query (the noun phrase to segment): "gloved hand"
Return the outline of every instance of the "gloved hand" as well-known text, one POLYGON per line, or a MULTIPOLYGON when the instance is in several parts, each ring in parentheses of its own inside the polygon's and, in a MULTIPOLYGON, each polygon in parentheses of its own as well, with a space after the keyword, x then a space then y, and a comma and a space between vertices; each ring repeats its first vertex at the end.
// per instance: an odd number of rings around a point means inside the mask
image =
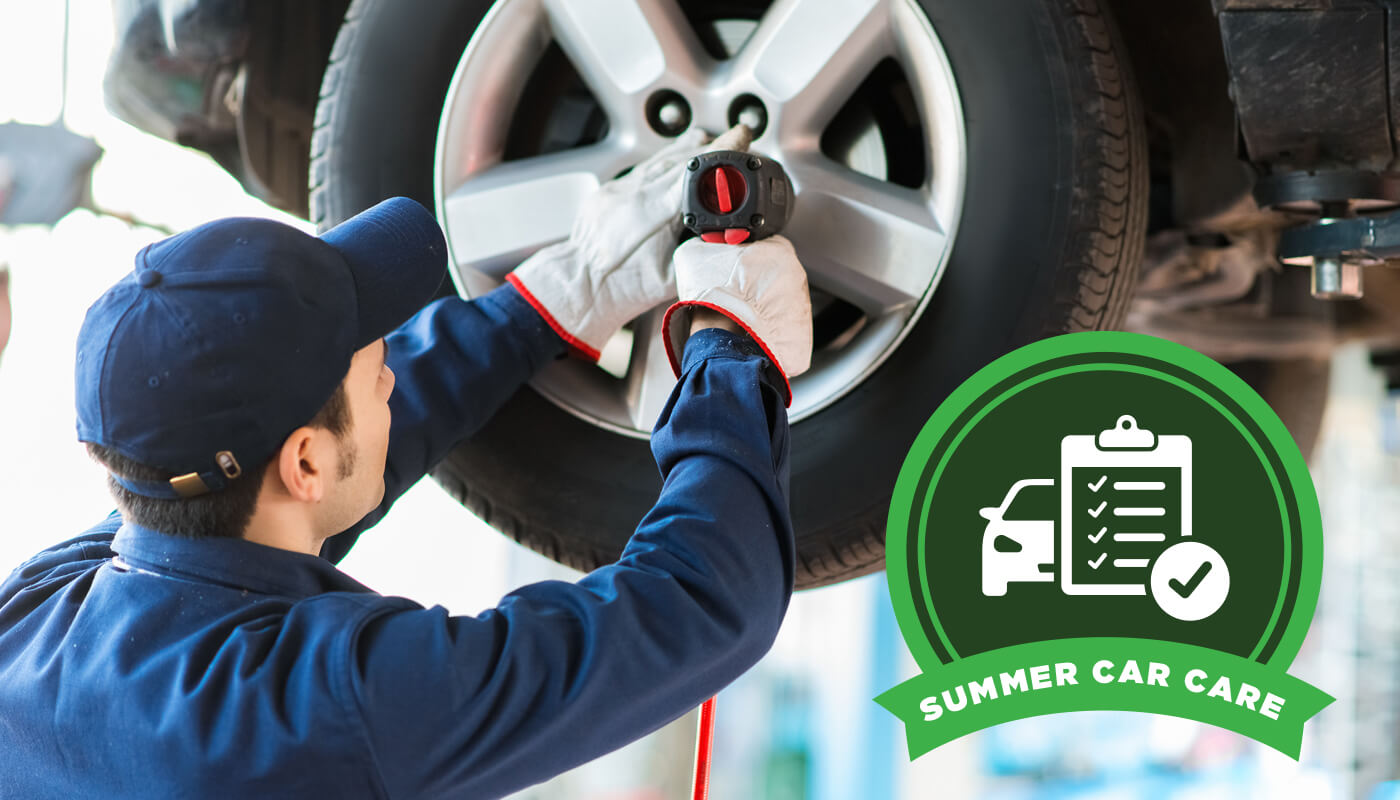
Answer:
POLYGON ((753 134, 741 124, 706 145, 704 132, 694 128, 623 176, 601 185, 584 203, 568 240, 545 248, 530 257, 506 277, 576 352, 596 362, 604 345, 617 330, 637 316, 676 296, 670 258, 682 229, 680 218, 682 174, 690 158, 712 149, 747 150, 753 134))
MULTIPOLYGON (((680 359, 690 331, 691 310, 697 307, 708 307, 735 321, 760 347, 787 380, 809 369, 812 349, 812 313, 806 273, 787 238, 777 235, 754 242, 736 245, 704 242, 698 239, 688 240, 674 252, 674 265, 679 300, 666 311, 662 328, 668 357, 676 376, 680 376, 680 359)), ((787 385, 785 404, 791 405, 791 385, 787 385)))

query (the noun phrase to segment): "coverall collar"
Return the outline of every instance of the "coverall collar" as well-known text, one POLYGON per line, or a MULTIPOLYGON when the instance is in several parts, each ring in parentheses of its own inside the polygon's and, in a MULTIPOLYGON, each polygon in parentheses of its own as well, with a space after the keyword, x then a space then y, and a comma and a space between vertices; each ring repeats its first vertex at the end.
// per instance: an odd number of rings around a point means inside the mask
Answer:
POLYGON ((373 591, 347 575, 323 558, 264 545, 242 539, 222 538, 192 538, 160 532, 126 521, 118 531, 112 543, 113 550, 118 554, 117 565, 166 576, 219 584, 258 593, 300 599, 327 592, 343 591, 366 593, 373 591))

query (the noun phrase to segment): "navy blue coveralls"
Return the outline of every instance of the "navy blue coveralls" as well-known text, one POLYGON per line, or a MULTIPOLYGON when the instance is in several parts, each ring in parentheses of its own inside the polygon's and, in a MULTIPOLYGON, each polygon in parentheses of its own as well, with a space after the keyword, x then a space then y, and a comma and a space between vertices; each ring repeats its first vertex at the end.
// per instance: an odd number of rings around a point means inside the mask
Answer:
POLYGON ((680 716, 744 672, 770 648, 787 606, 794 582, 794 548, 788 504, 788 426, 777 374, 750 339, 717 329, 700 332, 686 346, 683 375, 658 421, 650 443, 665 484, 618 561, 573 583, 547 581, 513 591, 494 609, 471 618, 376 594, 332 566, 398 497, 459 441, 477 429, 537 370, 564 352, 565 345, 509 285, 471 302, 449 297, 431 304, 388 338, 390 365, 397 374, 384 504, 354 530, 329 539, 320 558, 233 539, 192 539, 144 529, 113 515, 87 533, 42 552, 17 569, 0 588, 0 798, 221 797, 495 797, 520 789, 621 746, 680 716))

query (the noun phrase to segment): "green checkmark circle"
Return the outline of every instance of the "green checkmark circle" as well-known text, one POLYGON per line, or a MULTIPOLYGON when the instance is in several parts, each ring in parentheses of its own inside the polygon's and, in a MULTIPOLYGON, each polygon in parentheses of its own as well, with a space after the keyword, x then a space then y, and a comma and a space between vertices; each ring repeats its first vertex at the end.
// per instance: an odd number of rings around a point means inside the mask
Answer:
POLYGON ((1158 607, 1170 617, 1185 622, 1193 622, 1209 617, 1218 611, 1227 599, 1230 588, 1230 572, 1227 564, 1215 549, 1200 541, 1183 541, 1171 545, 1158 556, 1152 565, 1149 582, 1150 592, 1158 607))

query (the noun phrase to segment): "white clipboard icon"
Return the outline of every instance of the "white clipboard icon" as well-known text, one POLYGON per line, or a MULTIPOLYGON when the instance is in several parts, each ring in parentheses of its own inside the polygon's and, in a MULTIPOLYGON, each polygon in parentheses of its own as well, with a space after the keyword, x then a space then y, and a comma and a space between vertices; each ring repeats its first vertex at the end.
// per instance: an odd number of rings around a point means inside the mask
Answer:
POLYGON ((1150 558, 1142 557, 1144 548, 1158 552, 1192 534, 1192 444, 1189 435, 1159 435, 1139 427, 1134 417, 1122 414, 1113 427, 1094 435, 1067 435, 1061 440, 1060 571, 1061 590, 1068 595, 1146 595, 1150 558), (1076 560, 1091 550, 1098 558, 1087 560, 1095 572, 1104 564, 1121 575, 1141 576, 1141 581, 1095 582, 1076 579, 1076 560), (1080 504, 1076 504, 1076 469, 1082 470, 1078 482, 1083 482, 1084 468, 1103 473, 1098 485, 1103 488, 1110 480, 1113 493, 1099 501, 1099 490, 1089 486, 1099 504, 1097 508, 1081 509, 1087 495, 1079 492, 1080 504), (1180 470, 1179 478, 1170 482, 1114 480, 1114 470, 1144 467, 1180 470), (1123 530, 1165 527, 1149 524, 1153 518, 1165 516, 1164 508, 1153 504, 1179 503, 1178 530, 1123 530), (1075 519, 1083 509, 1090 516, 1098 531, 1075 530, 1075 519), (1133 557, 1117 557, 1111 552, 1115 546, 1133 548, 1133 557), (1179 498, 1161 496, 1167 492, 1173 494, 1179 486, 1179 498), (1118 498, 1132 498, 1129 505, 1118 498))

